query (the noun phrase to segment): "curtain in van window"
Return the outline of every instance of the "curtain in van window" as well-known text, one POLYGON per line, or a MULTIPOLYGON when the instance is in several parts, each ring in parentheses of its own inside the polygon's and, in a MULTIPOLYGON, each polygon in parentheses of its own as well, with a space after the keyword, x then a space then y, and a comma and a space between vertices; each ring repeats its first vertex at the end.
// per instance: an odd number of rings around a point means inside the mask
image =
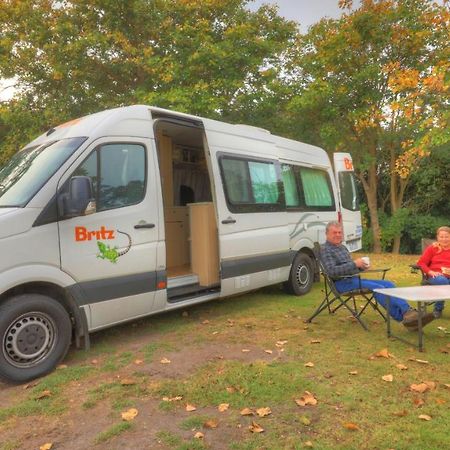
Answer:
POLYGON ((272 204, 277 203, 279 196, 276 170, 274 165, 270 163, 255 162, 251 161, 249 164, 249 169, 255 203, 272 204))
POLYGON ((251 202, 251 194, 250 190, 247 166, 247 162, 243 160, 223 158, 221 163, 224 174, 224 181, 226 185, 228 199, 232 204, 247 203, 251 202))
POLYGON ((289 207, 296 207, 300 205, 299 197, 295 175, 294 171, 292 166, 286 165, 282 165, 282 178, 284 186, 286 206, 289 207))
POLYGON ((333 205, 333 201, 332 196, 328 182, 327 173, 323 171, 314 169, 302 168, 301 171, 301 178, 305 201, 305 205, 310 207, 313 206, 322 206, 324 207, 333 205))

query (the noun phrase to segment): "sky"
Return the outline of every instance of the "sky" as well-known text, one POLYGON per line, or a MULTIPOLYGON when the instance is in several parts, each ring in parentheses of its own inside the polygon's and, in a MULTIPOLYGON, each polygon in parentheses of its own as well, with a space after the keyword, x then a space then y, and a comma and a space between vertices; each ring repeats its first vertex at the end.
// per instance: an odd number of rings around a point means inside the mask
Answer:
MULTIPOLYGON (((263 4, 273 4, 278 5, 279 9, 278 11, 280 15, 290 20, 294 20, 299 23, 301 32, 306 32, 309 26, 317 22, 323 17, 332 18, 337 18, 344 12, 338 6, 338 0, 255 0, 249 4, 249 7, 252 11, 258 8, 263 4)), ((353 1, 355 7, 359 6, 360 0, 353 1)))

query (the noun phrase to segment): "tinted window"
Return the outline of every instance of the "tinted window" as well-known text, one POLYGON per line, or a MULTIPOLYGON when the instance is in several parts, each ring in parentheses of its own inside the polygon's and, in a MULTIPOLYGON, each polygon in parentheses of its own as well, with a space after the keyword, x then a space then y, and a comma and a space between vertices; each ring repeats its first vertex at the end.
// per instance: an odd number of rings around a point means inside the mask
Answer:
POLYGON ((229 156, 221 156, 220 163, 221 172, 226 198, 230 211, 235 212, 244 212, 281 211, 284 207, 284 198, 277 165, 272 161, 259 161, 233 157, 229 156))
POLYGON ((339 182, 340 192, 342 207, 354 211, 359 211, 359 201, 357 187, 354 172, 349 172, 339 172, 339 182))
POLYGON ((145 149, 142 145, 132 144, 108 144, 102 146, 92 153, 74 173, 74 175, 83 175, 91 178, 94 189, 96 200, 97 211, 106 210, 130 205, 138 203, 144 198, 145 190, 145 169, 146 165, 145 154, 145 149))

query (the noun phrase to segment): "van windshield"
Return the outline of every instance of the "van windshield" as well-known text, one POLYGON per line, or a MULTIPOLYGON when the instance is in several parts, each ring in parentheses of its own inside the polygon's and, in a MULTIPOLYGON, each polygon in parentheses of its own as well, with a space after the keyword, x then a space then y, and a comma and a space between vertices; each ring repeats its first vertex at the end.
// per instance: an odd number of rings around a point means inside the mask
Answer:
POLYGON ((24 207, 31 199, 54 174, 62 165, 86 139, 85 137, 78 137, 49 142, 42 145, 28 148, 18 152, 0 169, 0 207, 24 207))

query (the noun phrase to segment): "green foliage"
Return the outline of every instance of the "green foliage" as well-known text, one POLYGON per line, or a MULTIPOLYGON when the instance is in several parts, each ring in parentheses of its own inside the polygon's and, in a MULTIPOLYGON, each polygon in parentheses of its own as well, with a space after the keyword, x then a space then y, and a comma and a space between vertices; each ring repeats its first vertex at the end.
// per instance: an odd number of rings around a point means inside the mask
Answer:
POLYGON ((240 97, 259 89, 273 77, 260 69, 269 65, 275 67, 296 30, 295 24, 288 22, 277 15, 274 7, 264 6, 254 13, 246 9, 247 0, 133 0, 122 2, 107 0, 57 2, 19 0, 2 4, 0 15, 0 78, 17 77, 18 98, 4 108, 0 116, 1 153, 10 153, 29 140, 29 136, 69 119, 107 108, 132 103, 144 103, 214 117, 229 109, 240 97))

